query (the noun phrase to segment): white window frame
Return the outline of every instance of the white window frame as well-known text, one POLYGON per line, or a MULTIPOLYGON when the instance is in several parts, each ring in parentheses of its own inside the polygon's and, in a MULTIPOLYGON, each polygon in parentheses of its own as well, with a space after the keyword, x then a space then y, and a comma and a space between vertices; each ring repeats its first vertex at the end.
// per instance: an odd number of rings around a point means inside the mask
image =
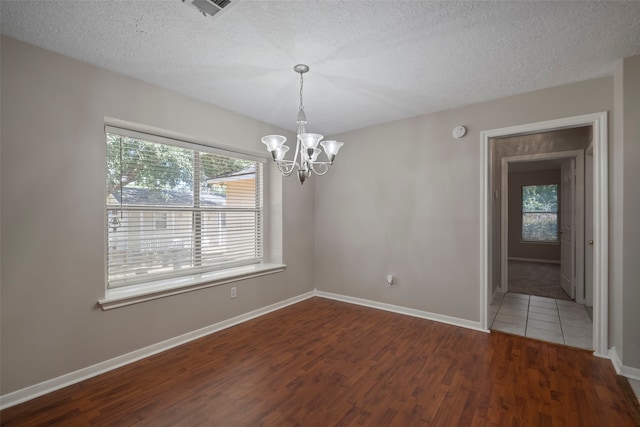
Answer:
MULTIPOLYGON (((283 271, 286 267, 281 261, 281 252, 268 254, 270 247, 281 241, 281 237, 274 242, 268 241, 269 231, 265 232, 262 241, 262 251, 267 250, 267 254, 260 263, 185 275, 178 277, 154 280, 148 282, 109 288, 108 283, 107 258, 107 246, 108 242, 107 227, 105 226, 105 297, 97 301, 103 310, 107 310, 151 300, 251 278, 283 271)), ((115 119, 105 120, 105 133, 112 133, 153 142, 249 160, 264 164, 268 162, 265 156, 245 150, 239 150, 211 144, 171 132, 145 126, 133 124, 115 119)), ((267 199, 272 192, 277 196, 282 192, 270 190, 262 182, 261 187, 263 202, 263 227, 277 226, 279 222, 277 218, 269 218, 269 203, 280 204, 281 200, 271 201, 267 199)), ((266 166, 263 173, 266 178, 269 174, 266 166)), ((107 224, 107 209, 105 209, 105 225, 107 224)))

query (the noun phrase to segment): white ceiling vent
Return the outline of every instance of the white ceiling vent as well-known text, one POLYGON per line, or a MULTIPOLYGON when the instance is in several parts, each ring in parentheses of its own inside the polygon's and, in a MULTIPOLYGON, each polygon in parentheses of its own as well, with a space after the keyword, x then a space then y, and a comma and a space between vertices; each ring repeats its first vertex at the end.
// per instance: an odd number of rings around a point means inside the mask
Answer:
MULTIPOLYGON (((231 0, 181 0, 184 2, 194 7, 202 13, 205 17, 208 15, 213 16, 220 12, 224 9, 228 9, 232 4, 231 0)), ((235 1, 232 3, 237 3, 235 1)))

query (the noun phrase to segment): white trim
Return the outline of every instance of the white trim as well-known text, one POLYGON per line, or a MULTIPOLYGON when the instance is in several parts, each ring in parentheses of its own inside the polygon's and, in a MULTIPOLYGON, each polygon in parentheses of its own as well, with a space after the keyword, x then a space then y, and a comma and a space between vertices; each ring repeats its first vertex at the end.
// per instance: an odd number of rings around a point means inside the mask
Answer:
POLYGON ((636 380, 640 382, 640 369, 623 365, 619 358, 615 347, 611 347, 609 350, 608 355, 612 363, 617 374, 621 375, 627 378, 636 380))
POLYGON ((315 295, 319 297, 340 301, 401 314, 420 318, 478 331, 487 333, 490 331, 481 327, 480 322, 472 321, 430 312, 390 304, 349 296, 321 291, 316 290, 315 295))
POLYGON ((230 146, 194 137, 189 135, 160 128, 127 121, 105 116, 104 121, 105 125, 104 129, 105 133, 114 133, 145 140, 150 140, 149 136, 155 141, 163 144, 176 145, 185 148, 199 150, 201 149, 225 156, 241 157, 245 159, 262 163, 267 163, 267 154, 258 151, 230 146))
POLYGON ((552 240, 537 240, 539 241, 532 240, 522 240, 521 238, 520 243, 521 244, 544 245, 555 246, 560 246, 560 241, 558 240, 550 241, 552 240))
POLYGON ((640 369, 623 365, 622 364, 620 374, 628 378, 640 381, 640 369))
POLYGON ((606 354, 608 346, 608 259, 609 255, 608 246, 609 236, 608 229, 609 225, 608 214, 608 130, 607 113, 603 112, 592 115, 593 135, 593 235, 593 252, 594 322, 594 329, 593 333, 595 354, 602 356, 606 354))
POLYGON ((615 347, 611 347, 608 352, 608 359, 609 357, 617 374, 620 374, 622 368, 622 364, 617 354, 615 347))
POLYGON ((211 334, 261 316, 315 296, 314 290, 301 295, 254 310, 217 323, 140 349, 49 380, 0 396, 0 410, 16 405, 62 388, 85 380, 153 355, 211 334))
MULTIPOLYGON (((480 278, 479 282, 480 288, 479 297, 480 307, 480 330, 489 330, 490 325, 488 317, 489 313, 488 307, 493 300, 493 256, 491 243, 492 229, 492 200, 493 191, 490 187, 491 181, 492 159, 489 148, 489 137, 487 133, 481 131, 480 160, 480 237, 479 241, 480 245, 479 251, 480 265, 479 264, 480 278)), ((500 287, 496 287, 496 290, 501 289, 500 287)))
POLYGON ((489 166, 491 161, 489 146, 491 138, 586 126, 593 125, 594 165, 593 193, 594 205, 594 297, 593 347, 597 356, 606 358, 608 346, 608 181, 608 151, 607 111, 596 113, 485 131, 480 131, 481 154, 480 175, 480 218, 481 222, 480 233, 480 320, 481 328, 486 329, 488 321, 488 300, 492 286, 491 267, 491 200, 492 192, 490 188, 489 166))
POLYGON ((575 273, 575 301, 580 304, 585 304, 585 280, 584 276, 585 268, 585 176, 585 151, 581 149, 574 163, 574 175, 576 184, 574 198, 575 207, 574 236, 575 264, 576 268, 575 273))
POLYGON ((152 300, 234 282, 285 271, 286 265, 282 264, 257 264, 237 268, 211 272, 157 281, 157 282, 126 286, 108 289, 104 299, 99 300, 98 303, 104 311, 152 300))
POLYGON ((500 287, 503 293, 508 293, 508 264, 507 260, 508 256, 508 186, 509 183, 508 178, 508 158, 501 158, 501 201, 500 210, 501 208, 500 225, 501 246, 500 253, 501 260, 500 263, 500 287))
POLYGON ((528 258, 512 257, 508 257, 508 261, 519 261, 526 262, 545 263, 556 264, 560 264, 560 261, 556 260, 548 260, 538 259, 528 258))

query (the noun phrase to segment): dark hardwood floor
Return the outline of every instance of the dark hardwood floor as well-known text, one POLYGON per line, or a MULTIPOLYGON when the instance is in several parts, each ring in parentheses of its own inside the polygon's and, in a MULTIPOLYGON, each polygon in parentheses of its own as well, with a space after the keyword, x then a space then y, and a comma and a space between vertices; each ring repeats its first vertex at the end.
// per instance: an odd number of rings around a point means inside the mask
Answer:
POLYGON ((411 317, 319 298, 313 298, 3 411, 0 415, 3 426, 63 425, 68 426, 294 426, 362 425, 367 426, 636 426, 632 409, 609 361, 594 357, 590 352, 515 336, 496 333, 487 334, 411 317))

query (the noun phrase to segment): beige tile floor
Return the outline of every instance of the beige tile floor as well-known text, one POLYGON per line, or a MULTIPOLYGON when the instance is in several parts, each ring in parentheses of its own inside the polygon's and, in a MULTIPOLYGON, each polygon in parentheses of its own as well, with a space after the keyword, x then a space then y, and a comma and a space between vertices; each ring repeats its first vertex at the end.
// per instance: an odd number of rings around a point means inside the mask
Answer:
POLYGON ((491 329, 514 334, 585 349, 592 349, 592 323, 584 306, 571 301, 514 293, 508 293, 503 296, 496 296, 490 307, 490 315, 491 329))

